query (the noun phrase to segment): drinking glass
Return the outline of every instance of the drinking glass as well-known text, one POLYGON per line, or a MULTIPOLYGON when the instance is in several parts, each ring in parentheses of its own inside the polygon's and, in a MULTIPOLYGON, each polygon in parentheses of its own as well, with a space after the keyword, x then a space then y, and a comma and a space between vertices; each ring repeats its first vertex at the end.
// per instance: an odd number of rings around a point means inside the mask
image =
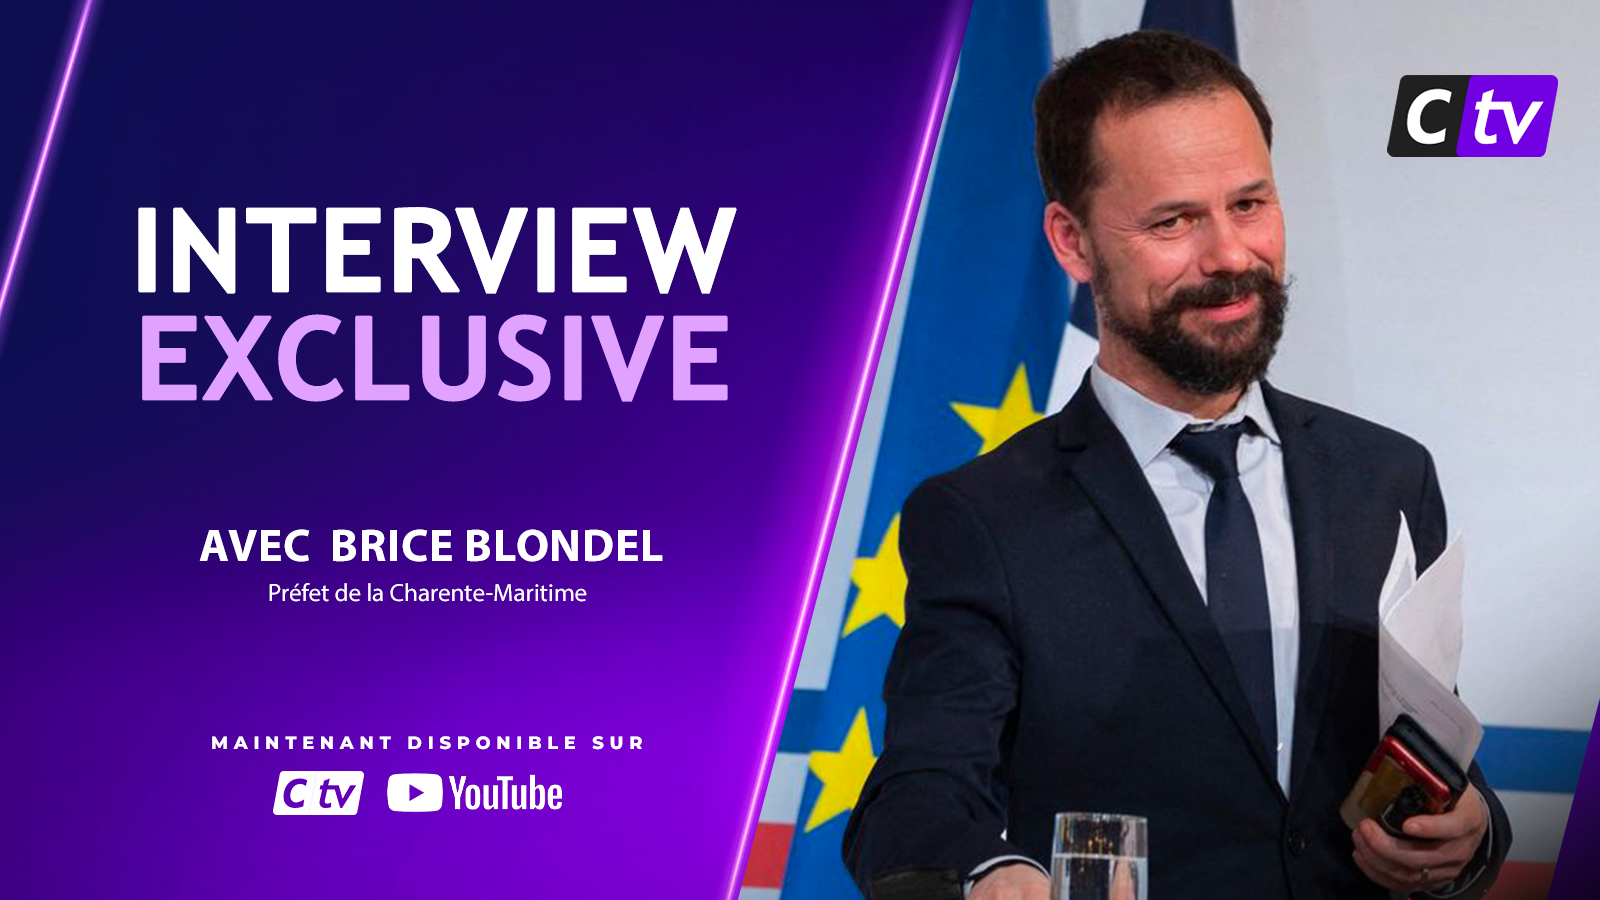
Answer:
POLYGON ((1056 815, 1052 852, 1052 900, 1147 900, 1148 861, 1147 848, 1147 820, 1139 816, 1099 813, 1067 812, 1056 815))

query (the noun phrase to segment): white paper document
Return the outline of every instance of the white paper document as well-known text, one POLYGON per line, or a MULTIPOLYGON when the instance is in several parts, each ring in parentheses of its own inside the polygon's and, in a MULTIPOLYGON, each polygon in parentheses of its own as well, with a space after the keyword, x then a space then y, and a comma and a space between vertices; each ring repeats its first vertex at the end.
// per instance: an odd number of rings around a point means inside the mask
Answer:
POLYGON ((1408 525, 1402 514, 1394 558, 1379 598, 1379 691, 1380 733, 1387 730, 1401 714, 1409 714, 1465 771, 1474 755, 1483 735, 1482 725, 1454 692, 1462 643, 1462 596, 1464 553, 1459 534, 1419 578, 1415 573, 1415 554, 1408 525))

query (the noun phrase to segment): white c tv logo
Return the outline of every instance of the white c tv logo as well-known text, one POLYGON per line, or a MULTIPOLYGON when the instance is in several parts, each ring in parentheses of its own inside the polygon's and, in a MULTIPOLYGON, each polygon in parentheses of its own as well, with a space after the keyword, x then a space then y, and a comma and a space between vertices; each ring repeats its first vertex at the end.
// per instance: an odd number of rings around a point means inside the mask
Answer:
POLYGON ((1411 138, 1419 144, 1441 144, 1445 139, 1448 129, 1442 129, 1432 132, 1423 131, 1421 121, 1422 111, 1429 103, 1437 101, 1449 102, 1451 98, 1451 91, 1441 88, 1435 88, 1424 91, 1415 98, 1409 108, 1407 116, 1407 129, 1411 138))

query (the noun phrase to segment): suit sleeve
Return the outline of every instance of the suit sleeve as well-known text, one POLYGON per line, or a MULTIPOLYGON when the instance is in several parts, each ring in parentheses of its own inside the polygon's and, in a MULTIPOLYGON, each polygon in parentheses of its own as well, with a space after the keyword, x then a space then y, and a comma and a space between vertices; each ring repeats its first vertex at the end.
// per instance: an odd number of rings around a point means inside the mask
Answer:
POLYGON ((993 538, 973 508, 951 487, 936 480, 921 485, 905 503, 901 527, 901 555, 907 571, 906 620, 888 666, 884 691, 887 712, 883 752, 866 783, 844 834, 845 863, 863 890, 878 876, 906 867, 956 869, 963 877, 984 861, 1023 853, 1001 837, 1006 825, 1002 770, 1017 698, 1019 666, 1006 579, 993 538))
MULTIPOLYGON (((1487 894, 1497 877, 1511 845, 1512 831, 1504 806, 1489 786, 1481 769, 1474 760, 1468 771, 1469 779, 1482 795, 1488 810, 1490 822, 1484 841, 1451 890, 1428 896, 1447 897, 1451 900, 1475 900, 1487 894)), ((1424 569, 1442 553, 1448 539, 1447 522, 1444 503, 1432 457, 1424 450, 1424 472, 1418 519, 1419 527, 1413 536, 1418 550, 1419 569, 1424 569)))

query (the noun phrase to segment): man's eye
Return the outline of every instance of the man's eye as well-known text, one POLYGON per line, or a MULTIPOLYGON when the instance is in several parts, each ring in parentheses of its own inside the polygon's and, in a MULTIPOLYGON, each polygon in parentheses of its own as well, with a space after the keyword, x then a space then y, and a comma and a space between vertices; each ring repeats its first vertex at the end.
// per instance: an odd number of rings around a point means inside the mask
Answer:
POLYGON ((1262 206, 1263 201, 1256 199, 1242 200, 1235 204, 1236 211, 1247 214, 1255 211, 1262 206))
POLYGON ((1155 232, 1171 233, 1178 232, 1186 221, 1187 216, 1179 215, 1154 223, 1151 227, 1155 232))

